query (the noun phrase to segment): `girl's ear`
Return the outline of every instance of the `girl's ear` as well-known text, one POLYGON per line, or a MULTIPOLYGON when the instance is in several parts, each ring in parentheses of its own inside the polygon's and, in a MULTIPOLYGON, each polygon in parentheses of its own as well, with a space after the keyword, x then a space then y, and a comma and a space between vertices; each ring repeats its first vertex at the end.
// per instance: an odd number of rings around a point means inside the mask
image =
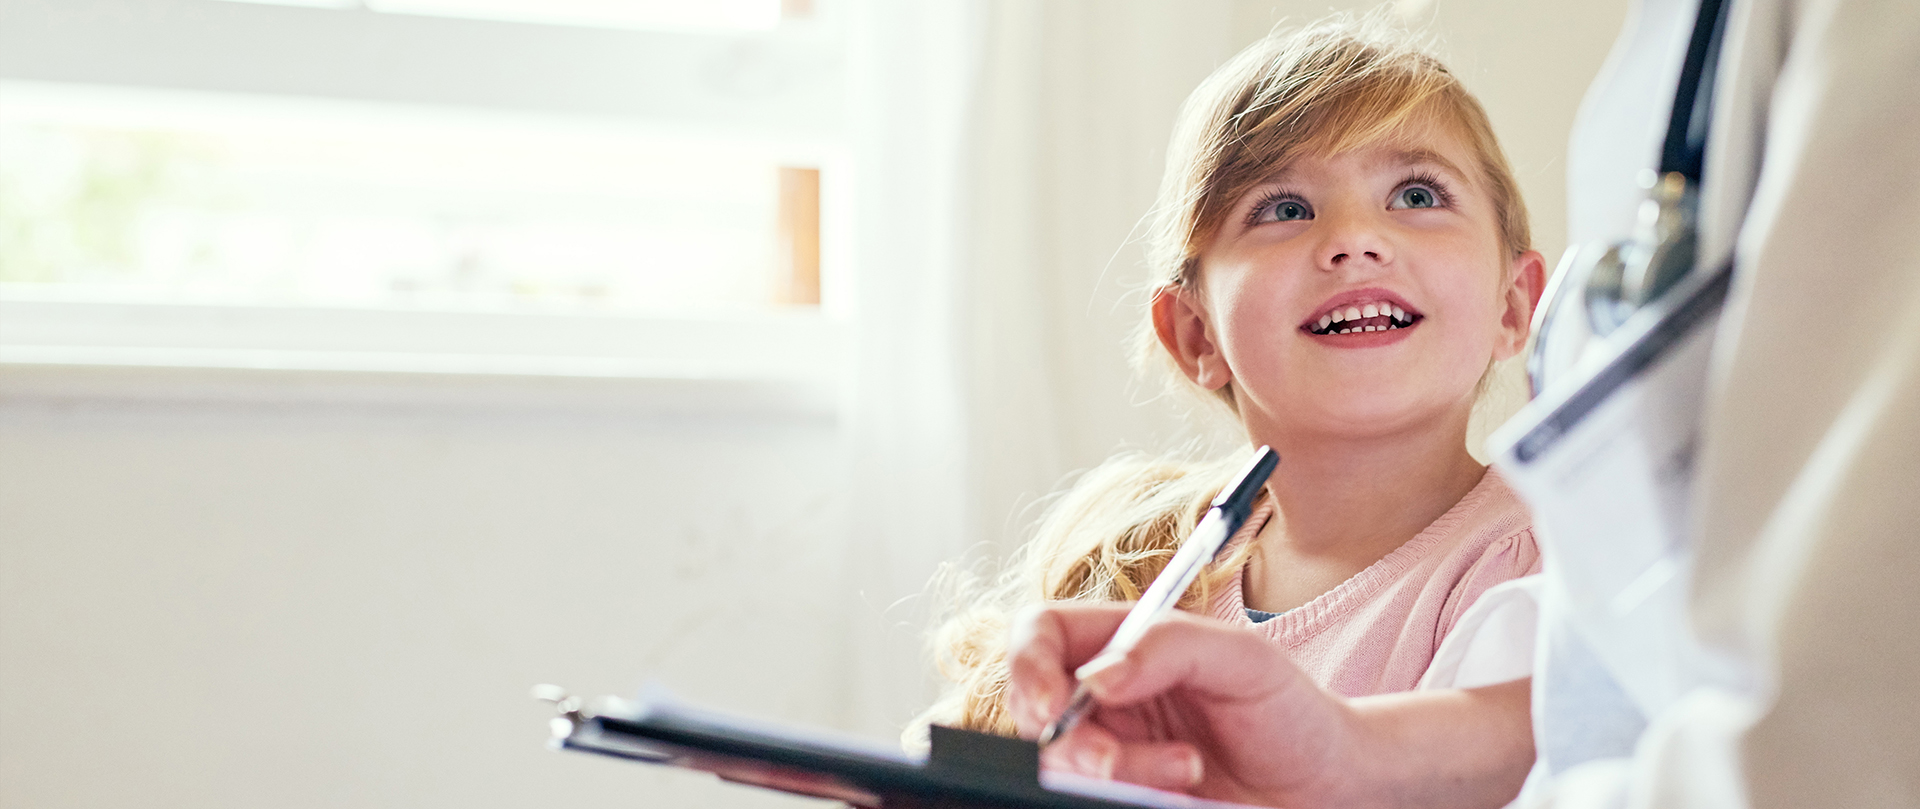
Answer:
POLYGON ((1155 291, 1151 306, 1152 321, 1159 340, 1187 378, 1206 390, 1216 390, 1229 383, 1232 377, 1229 367, 1213 339, 1205 311, 1191 299, 1191 293, 1177 285, 1169 285, 1155 291))
POLYGON ((1546 269, 1543 255, 1537 251, 1529 250, 1516 257, 1512 280, 1503 297, 1504 309, 1501 322, 1501 340, 1496 352, 1496 359, 1505 359, 1520 353, 1524 348, 1528 339, 1535 309, 1538 305, 1546 284, 1546 269))

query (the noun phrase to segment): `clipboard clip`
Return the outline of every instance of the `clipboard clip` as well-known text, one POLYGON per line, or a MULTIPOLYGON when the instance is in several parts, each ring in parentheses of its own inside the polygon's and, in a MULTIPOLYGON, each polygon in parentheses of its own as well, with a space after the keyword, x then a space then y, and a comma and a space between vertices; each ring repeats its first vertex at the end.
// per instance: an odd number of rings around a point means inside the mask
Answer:
POLYGON ((929 729, 930 748, 927 766, 1005 781, 1039 786, 1040 746, 1032 741, 932 724, 929 729))

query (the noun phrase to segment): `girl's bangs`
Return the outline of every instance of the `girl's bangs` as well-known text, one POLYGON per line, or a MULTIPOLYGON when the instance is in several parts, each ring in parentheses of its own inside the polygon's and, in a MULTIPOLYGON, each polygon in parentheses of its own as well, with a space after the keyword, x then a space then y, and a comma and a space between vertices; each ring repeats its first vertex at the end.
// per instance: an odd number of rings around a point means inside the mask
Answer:
POLYGON ((1209 191, 1187 244, 1195 252, 1219 227, 1234 204, 1253 188, 1267 181, 1303 154, 1336 155, 1393 141, 1412 123, 1424 120, 1466 131, 1451 105, 1439 102, 1451 77, 1394 72, 1359 77, 1341 86, 1314 88, 1321 91, 1255 107, 1236 115, 1242 131, 1223 139, 1220 157, 1204 186, 1209 191), (1248 121, 1249 113, 1262 112, 1257 120, 1248 121))

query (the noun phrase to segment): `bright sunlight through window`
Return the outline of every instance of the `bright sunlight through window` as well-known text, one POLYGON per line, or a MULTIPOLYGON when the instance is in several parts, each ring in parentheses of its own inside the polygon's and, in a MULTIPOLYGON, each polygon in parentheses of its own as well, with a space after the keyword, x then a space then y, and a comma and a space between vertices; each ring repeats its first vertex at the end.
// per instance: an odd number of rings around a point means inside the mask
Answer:
POLYGON ((817 302, 818 173, 765 144, 630 125, 301 98, 4 81, 0 93, 0 293, 13 298, 168 303, 226 303, 484 311, 675 312, 817 302))
MULTIPOLYGON (((719 30, 748 31, 772 29, 783 16, 783 0, 232 0, 238 2, 340 9, 364 8, 378 12, 565 25, 652 30, 719 30)), ((792 13, 793 0, 787 0, 788 14, 792 13)))

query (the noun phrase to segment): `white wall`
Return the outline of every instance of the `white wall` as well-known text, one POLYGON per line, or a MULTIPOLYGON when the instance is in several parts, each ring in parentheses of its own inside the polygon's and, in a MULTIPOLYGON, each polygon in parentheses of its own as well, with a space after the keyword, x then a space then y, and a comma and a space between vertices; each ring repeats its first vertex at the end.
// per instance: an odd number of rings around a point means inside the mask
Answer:
POLYGON ((535 806, 616 799, 625 790, 644 789, 641 805, 766 804, 751 792, 541 749, 547 710, 526 697, 531 683, 558 682, 591 693, 629 693, 649 678, 706 702, 817 724, 837 723, 851 697, 838 676, 849 618, 838 577, 846 549, 841 432, 823 419, 611 416, 567 412, 433 412, 327 407, 10 401, 0 405, 0 806, 535 806))

